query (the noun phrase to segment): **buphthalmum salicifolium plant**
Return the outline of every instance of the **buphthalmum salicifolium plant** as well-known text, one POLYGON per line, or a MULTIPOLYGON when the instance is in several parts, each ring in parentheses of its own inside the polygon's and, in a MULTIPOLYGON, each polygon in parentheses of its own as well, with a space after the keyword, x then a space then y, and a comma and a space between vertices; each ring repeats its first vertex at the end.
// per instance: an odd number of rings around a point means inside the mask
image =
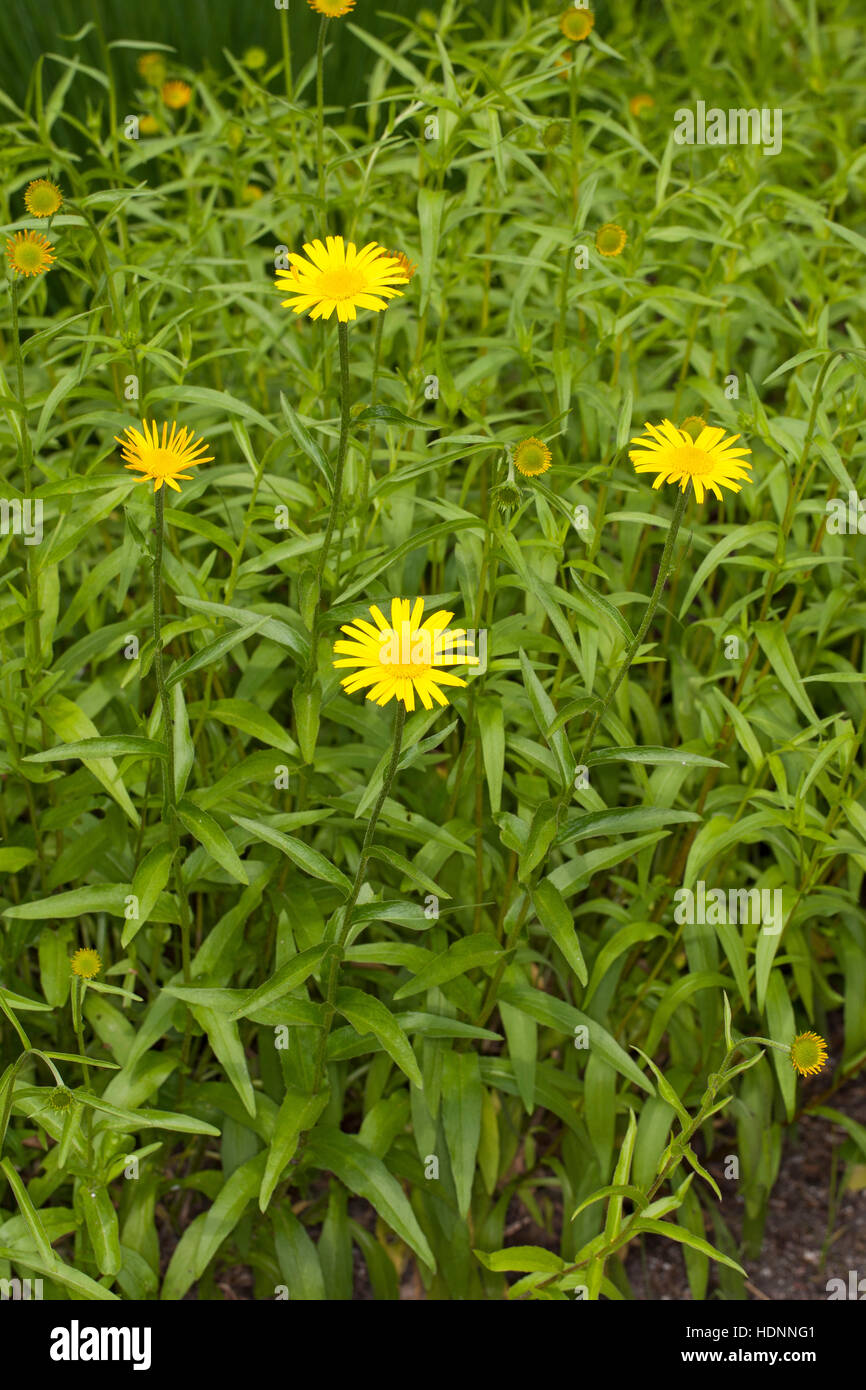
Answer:
POLYGON ((629 1255, 656 1236, 681 1248, 692 1296, 743 1297, 775 1180, 804 1110, 847 1130, 845 1158, 863 1144, 843 1090, 866 1062, 863 555, 858 489, 863 487, 862 177, 852 102, 864 65, 857 6, 837 0, 814 26, 765 3, 666 10, 459 5, 386 14, 315 0, 208 61, 193 25, 183 51, 96 25, 76 43, 52 36, 52 62, 26 63, 5 10, 0 29, 30 86, 4 81, 4 300, 0 362, 2 493, 0 884, 0 1274, 42 1277, 45 1298, 168 1298, 337 1298, 629 1297, 629 1255), (701 100, 740 105, 784 110, 782 148, 677 144, 674 113, 701 100), (739 1176, 724 1178, 717 1156, 734 1153, 739 1176))

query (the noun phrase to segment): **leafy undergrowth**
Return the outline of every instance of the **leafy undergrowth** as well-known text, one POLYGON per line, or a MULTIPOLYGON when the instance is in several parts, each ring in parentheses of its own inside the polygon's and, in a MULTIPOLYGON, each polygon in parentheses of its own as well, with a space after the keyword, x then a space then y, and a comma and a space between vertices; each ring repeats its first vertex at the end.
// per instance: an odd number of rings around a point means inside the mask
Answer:
POLYGON ((6 283, 2 313, 0 949, 0 1277, 42 1278, 45 1298, 381 1298, 631 1298, 627 1258, 647 1236, 682 1254, 692 1297, 744 1297, 795 1116, 844 1135, 839 1172, 864 1163, 866 1130, 834 1102, 866 1060, 864 524, 863 165, 856 120, 865 62, 857 6, 844 0, 599 7, 598 11, 452 0, 404 19, 357 8, 322 23, 318 51, 293 42, 287 12, 274 10, 267 47, 197 65, 194 24, 182 55, 120 21, 62 38, 2 95, 6 283), (635 468, 635 439, 665 422, 692 483, 684 491, 635 468), (747 113, 731 144, 679 142, 698 108, 747 113), (206 446, 173 488, 171 442, 140 431, 175 420, 206 446), (390 252, 363 271, 326 268, 326 236, 390 252), (422 614, 470 636, 437 656, 411 646, 422 614), (736 436, 747 465, 703 493, 721 435, 736 436), (361 293, 356 319, 310 316, 320 272, 332 297, 361 293), (338 665, 366 642, 367 686, 338 665), (375 644, 392 628, 411 645, 383 657, 375 644), (378 299, 345 279, 384 272, 378 299), (719 1142, 737 1164, 718 1184, 719 1142), (336 31, 352 81, 332 59, 336 31))

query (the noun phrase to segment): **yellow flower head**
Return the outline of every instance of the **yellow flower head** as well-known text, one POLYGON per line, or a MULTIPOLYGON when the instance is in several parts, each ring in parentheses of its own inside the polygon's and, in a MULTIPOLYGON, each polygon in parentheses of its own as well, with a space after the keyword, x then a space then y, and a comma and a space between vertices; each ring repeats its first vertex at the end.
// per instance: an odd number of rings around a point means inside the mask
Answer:
POLYGON ((153 115, 148 113, 142 116, 139 121, 139 133, 146 136, 150 136, 158 134, 160 130, 160 126, 158 121, 153 115))
POLYGON ((6 256, 13 271, 26 277, 41 275, 55 260, 52 243, 42 234, 30 230, 17 232, 13 238, 8 238, 6 242, 6 256))
POLYGON ((403 251, 394 249, 386 252, 387 256, 397 261, 408 282, 414 277, 417 270, 417 263, 411 263, 406 255, 403 251))
POLYGON ((601 226, 596 234, 595 243, 596 250, 604 257, 615 257, 621 254, 627 240, 627 234, 621 227, 616 224, 611 223, 601 226))
POLYGON ((456 665, 478 665, 478 658, 467 651, 468 637, 464 629, 448 631, 447 626, 454 614, 443 611, 432 614, 422 623, 424 600, 418 597, 413 607, 409 599, 393 598, 390 624, 376 605, 369 607, 375 626, 365 619, 359 618, 341 628, 350 640, 338 640, 334 645, 334 666, 356 668, 340 682, 349 694, 368 687, 366 698, 382 706, 396 696, 411 713, 415 708, 416 693, 426 711, 432 709, 434 700, 442 707, 449 703, 439 688, 441 685, 462 687, 467 683, 443 668, 456 665))
POLYGON ((345 16, 354 8, 355 0, 308 0, 310 7, 325 18, 337 18, 345 16))
POLYGON ((267 62, 267 52, 262 48, 257 46, 248 48, 243 55, 243 61, 244 65, 252 70, 256 70, 264 67, 267 62))
POLYGON ((102 968, 102 962, 97 952, 90 948, 79 948, 71 958, 71 970, 78 977, 84 979, 90 979, 99 974, 102 968))
POLYGON ((251 183, 247 183, 242 190, 242 201, 247 204, 252 203, 262 198, 264 191, 260 186, 251 183))
POLYGON ((588 37, 594 26, 595 18, 593 12, 587 9, 573 7, 562 15, 559 22, 559 27, 566 38, 570 41, 575 42, 584 40, 588 37))
POLYGON ((532 477, 541 475, 550 468, 552 458, 551 451, 544 442, 534 437, 530 437, 520 442, 514 449, 512 458, 515 467, 523 476, 532 477))
POLYGON ((827 1047, 825 1041, 816 1033, 809 1031, 797 1036, 792 1044, 790 1049, 791 1061, 794 1069, 802 1075, 808 1075, 815 1074, 824 1068, 827 1060, 827 1047))
POLYGON ((137 62, 137 68, 140 75, 149 85, 157 87, 162 84, 166 76, 166 65, 165 56, 158 52, 151 52, 142 55, 137 62))
POLYGON ((38 179, 30 183, 26 189, 24 197, 26 208, 31 215, 37 217, 49 217, 58 211, 62 203, 62 195, 59 187, 49 180, 45 179, 38 179))
POLYGON ((629 101, 629 109, 632 115, 639 117, 642 111, 655 107, 655 102, 651 95, 647 93, 640 93, 631 97, 629 101))
POLYGON ((206 456, 207 443, 196 439, 193 431, 184 426, 179 432, 175 421, 168 436, 168 424, 163 422, 161 439, 156 421, 142 421, 143 434, 133 427, 125 429, 126 439, 115 437, 122 448, 127 468, 140 472, 144 476, 136 481, 154 480, 154 493, 166 483, 176 491, 181 492, 177 479, 188 481, 192 477, 183 470, 214 460, 212 456, 206 456))
POLYGON ((725 437, 724 429, 707 427, 695 438, 665 419, 659 427, 645 423, 646 435, 629 441, 640 446, 639 450, 628 452, 637 473, 656 473, 653 489, 658 489, 665 482, 677 482, 684 492, 691 480, 698 502, 702 502, 705 490, 722 499, 721 487, 726 487, 735 492, 741 491, 740 479, 751 482, 748 470, 752 467, 744 458, 752 451, 743 447, 733 448, 738 436, 725 437))
POLYGON ((339 321, 346 322, 356 319, 356 309, 360 307, 380 311, 387 307, 386 300, 402 293, 394 287, 407 282, 409 278, 396 258, 388 256, 384 249, 373 241, 358 251, 352 241, 345 245, 342 237, 327 236, 325 245, 319 240, 303 245, 308 260, 295 254, 289 256, 291 270, 278 272, 283 278, 275 280, 275 286, 293 297, 282 301, 283 307, 291 307, 297 315, 310 310, 310 318, 329 318, 336 308, 339 321))
POLYGON ((166 106, 172 109, 180 109, 189 104, 192 94, 192 90, 189 84, 179 79, 173 79, 164 83, 161 90, 162 99, 166 106))

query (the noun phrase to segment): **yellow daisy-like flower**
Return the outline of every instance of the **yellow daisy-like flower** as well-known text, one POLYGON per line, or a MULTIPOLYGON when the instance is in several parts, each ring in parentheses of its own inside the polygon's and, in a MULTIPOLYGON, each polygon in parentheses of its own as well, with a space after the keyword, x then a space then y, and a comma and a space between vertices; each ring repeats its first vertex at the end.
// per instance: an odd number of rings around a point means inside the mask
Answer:
POLYGON ((629 110, 633 116, 639 117, 642 111, 653 108, 655 104, 653 97, 647 93, 640 93, 631 97, 629 101, 629 110))
POLYGON ((347 14, 354 8, 355 0, 308 0, 310 7, 322 16, 329 18, 339 18, 347 14))
POLYGON ((340 682, 349 694, 368 687, 366 698, 382 706, 395 697, 411 712, 415 709, 416 694, 427 711, 432 709, 434 700, 442 707, 449 703, 439 688, 443 685, 464 687, 466 682, 443 668, 456 665, 478 665, 478 658, 467 650, 468 637, 464 629, 448 631, 447 626, 454 614, 440 610, 421 622, 425 602, 419 597, 413 607, 409 599, 393 598, 390 624, 376 605, 369 607, 375 626, 365 619, 359 618, 341 628, 350 640, 339 640, 334 644, 335 668, 352 667, 357 668, 340 682))
POLYGON ((812 1075, 822 1070, 827 1060, 827 1046, 824 1040, 814 1032, 809 1031, 797 1036, 791 1045, 790 1052, 792 1065, 797 1072, 802 1075, 812 1075))
POLYGON ((566 38, 570 41, 575 42, 584 40, 588 37, 594 26, 595 18, 593 12, 587 9, 573 7, 560 18, 559 27, 566 38))
POLYGON ((162 84, 166 76, 166 60, 163 54, 156 52, 151 52, 142 55, 137 61, 137 68, 139 73, 149 85, 157 87, 162 84))
POLYGON ((17 232, 13 238, 8 238, 6 242, 6 256, 13 271, 26 277, 39 275, 45 272, 55 260, 52 243, 42 234, 30 230, 17 232))
POLYGON ((357 307, 384 311, 388 299, 401 294, 395 285, 407 283, 409 278, 395 257, 390 257, 376 241, 369 243, 359 251, 352 241, 345 245, 342 237, 327 236, 325 245, 319 239, 303 246, 309 260, 295 254, 289 256, 291 270, 279 272, 280 276, 274 283, 279 290, 289 292, 292 297, 281 302, 284 307, 291 307, 297 315, 310 310, 310 318, 329 318, 335 309, 340 322, 355 320, 357 307))
POLYGON ((614 223, 603 225, 596 234, 595 241, 596 250, 604 257, 615 257, 620 255, 626 244, 627 235, 623 228, 614 223))
POLYGON ((533 436, 520 442, 514 449, 512 459, 515 467, 523 476, 532 477, 541 475, 550 468, 552 459, 551 451, 544 442, 533 436))
POLYGON ((90 979, 99 974, 102 968, 102 964, 99 954, 92 948, 79 948, 71 958, 71 970, 77 976, 83 979, 90 979))
POLYGON ((58 211, 62 204, 63 199, 59 187, 49 180, 45 179, 38 179, 29 184, 24 195, 25 204, 28 211, 33 217, 49 217, 58 211))
POLYGON ((141 117, 139 121, 139 133, 146 136, 150 136, 158 134, 160 130, 160 125, 157 119, 153 115, 148 113, 141 117))
POLYGON ((417 270, 417 263, 411 263, 406 255, 402 250, 387 250, 386 255, 390 258, 396 260, 409 281, 413 278, 417 270))
POLYGON ((161 93, 163 102, 171 109, 180 109, 189 104, 192 94, 192 90, 189 84, 179 79, 172 79, 162 85, 161 93))
POLYGON ((664 420, 660 426, 645 424, 646 435, 629 441, 642 447, 628 453, 637 473, 656 473, 653 489, 658 489, 665 482, 678 482, 683 492, 692 483, 698 502, 702 502, 705 490, 710 491, 721 500, 721 488, 726 487, 735 492, 741 491, 740 479, 751 482, 748 470, 752 467, 744 458, 752 451, 744 447, 733 448, 740 435, 725 437, 724 429, 705 427, 695 440, 686 431, 679 429, 669 420, 664 420))
POLYGON ((177 479, 188 481, 193 477, 183 470, 214 460, 205 454, 208 445, 202 441, 197 441, 194 432, 185 426, 179 431, 174 421, 168 437, 168 424, 163 422, 161 440, 157 423, 142 420, 143 434, 132 426, 125 430, 128 439, 114 437, 122 447, 126 467, 144 474, 138 481, 153 480, 155 493, 166 483, 176 491, 181 492, 177 479))

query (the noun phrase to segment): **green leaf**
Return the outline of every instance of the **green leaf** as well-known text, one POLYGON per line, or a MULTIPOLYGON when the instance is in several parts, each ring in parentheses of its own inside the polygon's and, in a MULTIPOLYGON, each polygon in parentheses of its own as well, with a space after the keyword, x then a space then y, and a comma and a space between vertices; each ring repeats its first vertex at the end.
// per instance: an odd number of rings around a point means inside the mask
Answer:
POLYGON ((288 836, 258 821, 232 815, 232 820, 260 841, 270 844, 278 849, 307 874, 341 889, 347 894, 351 891, 351 881, 321 854, 297 838, 288 836))
POLYGON ((335 1003, 337 1011, 342 1014, 362 1037, 368 1033, 372 1033, 408 1078, 413 1085, 423 1089, 423 1081, 414 1052, 405 1033, 379 997, 348 987, 342 987, 337 990, 335 1003))
POLYGON ((195 654, 172 669, 165 682, 167 690, 198 670, 214 664, 240 643, 248 639, 262 628, 267 619, 261 616, 247 626, 230 632, 212 641, 195 654))
POLYGON ((587 985, 588 974, 574 925, 572 914, 565 900, 548 878, 536 885, 531 894, 534 907, 542 925, 562 952, 571 969, 575 972, 582 985, 587 985))
POLYGON ((686 1245, 729 1267, 747 1278, 747 1273, 739 1264, 716 1249, 705 1240, 688 1230, 670 1223, 638 1216, 631 1222, 628 1228, 630 1236, 643 1233, 660 1235, 686 1245))
POLYGON ((246 886, 249 882, 246 870, 227 836, 215 820, 191 801, 185 798, 179 802, 177 809, 178 816, 184 826, 204 847, 208 852, 226 871, 232 878, 246 886))
POLYGON ((255 1118, 256 1112, 256 1099, 248 1069, 244 1048, 236 1025, 219 1012, 204 1005, 190 1005, 193 1017, 206 1033, 215 1054, 248 1113, 255 1118))
POLYGON ((201 1277, 210 1262, 227 1241, 259 1187, 267 1156, 262 1152, 245 1162, 231 1174, 208 1211, 195 1217, 183 1233, 174 1251, 165 1276, 160 1298, 165 1301, 180 1301, 195 1281, 201 1277))
POLYGON ((325 1089, 315 1096, 290 1087, 281 1103, 270 1139, 265 1167, 258 1196, 259 1210, 265 1212, 282 1173, 296 1152, 301 1133, 313 1127, 329 1100, 329 1093, 325 1089))
POLYGON ((250 993, 242 1005, 230 1015, 230 1021, 250 1016, 283 998, 304 982, 315 970, 325 954, 327 948, 324 944, 320 944, 292 957, 272 976, 256 989, 250 993))
POLYGON ((517 1272, 535 1272, 551 1274, 557 1274, 566 1267, 565 1261, 552 1251, 539 1246, 511 1246, 494 1252, 473 1251, 477 1259, 489 1270, 496 1273, 517 1272))
POLYGON ((370 1153, 356 1138, 338 1129, 321 1126, 311 1132, 305 1148, 305 1160, 316 1167, 332 1173, 353 1192, 369 1201, 385 1222, 415 1253, 433 1273, 436 1269, 436 1261, 424 1234, 401 1186, 388 1170, 383 1162, 370 1153))
POLYGON ((478 1055, 473 1052, 456 1052, 450 1049, 442 1056, 442 1121, 451 1161, 461 1219, 466 1220, 471 1206, 472 1188, 481 1130, 482 1102, 483 1097, 478 1055))
POLYGON ((166 757, 165 747, 160 743, 148 738, 130 735, 119 735, 111 737, 95 737, 61 745, 26 757, 23 761, 41 763, 71 759, 92 760, 102 760, 128 756, 147 757, 166 757))
POLYGON ((688 767, 727 767, 726 763, 681 749, 670 749, 662 747, 611 747, 590 752, 587 758, 587 766, 601 766, 622 761, 652 765, 677 764, 688 767))
POLYGON ((490 933, 475 933, 468 937, 459 939, 416 974, 414 979, 406 983, 394 993, 394 1000, 400 999, 447 982, 479 966, 486 965, 501 957, 502 949, 496 938, 490 933))
POLYGON ((804 689, 797 664, 784 629, 779 622, 760 622, 756 621, 753 626, 755 634, 785 692, 790 695, 796 705, 814 727, 818 724, 818 718, 804 689))
POLYGON ((377 404, 365 408, 353 418, 353 424, 371 424, 375 421, 398 424, 417 426, 426 429, 440 429, 439 421, 425 421, 406 415, 392 406, 384 404, 377 404))

